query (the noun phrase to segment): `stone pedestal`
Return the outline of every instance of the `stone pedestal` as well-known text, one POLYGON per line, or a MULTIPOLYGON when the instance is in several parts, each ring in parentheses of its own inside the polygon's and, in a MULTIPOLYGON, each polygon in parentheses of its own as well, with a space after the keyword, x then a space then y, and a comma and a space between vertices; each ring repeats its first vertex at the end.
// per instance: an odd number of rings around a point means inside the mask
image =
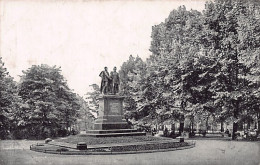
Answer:
POLYGON ((137 132, 137 130, 135 129, 130 129, 130 127, 126 121, 123 117, 123 102, 124 98, 123 96, 111 95, 101 95, 99 99, 99 112, 98 117, 95 122, 94 125, 94 130, 89 130, 86 132, 88 137, 89 136, 101 137, 112 136, 128 136, 145 135, 145 133, 141 132, 137 132))
POLYGON ((124 97, 120 96, 112 95, 105 95, 99 98, 99 112, 97 120, 95 121, 94 128, 96 130, 100 130, 119 129, 128 129, 129 127, 125 119, 122 119, 123 115, 123 101, 124 97))

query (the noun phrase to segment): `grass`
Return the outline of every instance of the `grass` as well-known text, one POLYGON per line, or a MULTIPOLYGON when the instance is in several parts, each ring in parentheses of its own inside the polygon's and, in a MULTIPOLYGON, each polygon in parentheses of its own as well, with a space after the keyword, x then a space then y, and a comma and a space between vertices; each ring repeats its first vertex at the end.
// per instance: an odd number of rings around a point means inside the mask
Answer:
MULTIPOLYGON (((174 148, 182 147, 187 146, 190 144, 186 142, 184 142, 180 143, 175 141, 167 141, 168 138, 149 136, 138 136, 116 137, 97 137, 82 136, 77 135, 79 136, 70 136, 66 138, 62 138, 55 141, 64 142, 66 142, 72 144, 83 142, 87 143, 88 145, 101 144, 111 144, 111 146, 92 148, 87 151, 91 152, 114 152, 135 151, 156 150, 174 148), (119 144, 125 143, 122 145, 116 145, 114 144, 119 144), (146 142, 144 143, 135 143, 137 142, 146 142)), ((32 150, 43 152, 52 151, 63 152, 67 151, 71 151, 71 147, 70 149, 64 148, 61 146, 55 146, 47 144, 37 144, 39 145, 33 146, 32 150)), ((73 148, 72 151, 74 150, 73 148)))
MULTIPOLYGON (((162 137, 146 136, 135 136, 113 137, 94 137, 79 135, 73 135, 65 138, 56 139, 55 141, 58 142, 68 143, 72 144, 76 144, 80 142, 84 142, 88 145, 107 144, 111 144, 111 146, 106 148, 94 148, 89 150, 89 151, 94 152, 113 152, 134 151, 155 150, 173 148, 183 147, 188 145, 188 143, 182 143, 171 141, 166 141, 164 140, 169 140, 169 138, 162 137), (122 145, 113 145, 115 144, 119 144, 125 143, 122 145), (146 143, 136 143, 138 142, 148 142, 146 143), (151 142, 153 143, 148 143, 151 142)), ((40 144, 32 147, 33 150, 43 151, 46 152, 47 150, 52 151, 65 151, 63 147, 55 146, 47 144, 40 144)), ((66 149, 66 151, 72 150, 70 149, 66 149)))
POLYGON ((88 145, 104 144, 119 143, 145 142, 154 141, 158 141, 170 139, 169 138, 149 136, 134 136, 116 137, 93 137, 76 135, 72 135, 65 138, 57 139, 54 141, 63 142, 64 142, 76 144, 79 142, 84 142, 88 145))
POLYGON ((153 150, 164 149, 175 148, 187 146, 190 145, 186 142, 181 142, 183 143, 175 142, 167 142, 169 143, 164 143, 150 144, 136 145, 122 146, 118 146, 112 147, 112 151, 114 152, 131 151, 136 151, 153 150))

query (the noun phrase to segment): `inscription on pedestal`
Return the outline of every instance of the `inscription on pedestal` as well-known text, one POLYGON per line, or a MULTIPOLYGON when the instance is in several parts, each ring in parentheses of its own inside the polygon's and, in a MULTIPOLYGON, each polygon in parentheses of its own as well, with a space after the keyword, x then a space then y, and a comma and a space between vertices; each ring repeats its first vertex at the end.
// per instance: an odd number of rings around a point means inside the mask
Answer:
POLYGON ((120 109, 120 103, 118 102, 110 102, 110 113, 113 114, 119 114, 120 112, 119 113, 120 109))
POLYGON ((115 95, 102 95, 99 99, 99 109, 100 113, 97 120, 95 121, 94 128, 96 130, 104 130, 123 129, 128 129, 129 127, 128 123, 124 120, 122 119, 123 117, 123 101, 124 97, 115 95))

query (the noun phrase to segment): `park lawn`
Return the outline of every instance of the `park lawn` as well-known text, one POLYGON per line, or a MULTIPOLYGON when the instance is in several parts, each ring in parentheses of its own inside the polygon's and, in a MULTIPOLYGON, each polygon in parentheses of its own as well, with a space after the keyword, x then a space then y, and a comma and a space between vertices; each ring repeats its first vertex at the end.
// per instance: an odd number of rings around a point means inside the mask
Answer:
POLYGON ((84 142, 88 145, 104 144, 119 143, 128 143, 141 142, 148 141, 146 142, 154 141, 169 140, 169 138, 161 137, 157 137, 146 135, 148 136, 133 136, 115 137, 94 137, 78 135, 72 135, 64 138, 56 139, 55 140, 55 141, 62 142, 64 142, 76 144, 79 142, 84 142))

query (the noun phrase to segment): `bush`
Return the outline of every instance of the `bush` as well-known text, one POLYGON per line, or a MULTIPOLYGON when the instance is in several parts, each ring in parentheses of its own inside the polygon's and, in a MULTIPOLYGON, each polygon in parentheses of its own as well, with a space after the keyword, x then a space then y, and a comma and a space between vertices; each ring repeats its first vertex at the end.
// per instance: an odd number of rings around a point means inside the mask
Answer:
POLYGON ((69 135, 69 131, 68 131, 65 129, 54 128, 48 127, 43 128, 42 126, 30 126, 24 127, 24 126, 22 127, 18 127, 14 130, 11 133, 13 139, 27 139, 36 140, 40 140, 48 138, 59 137, 63 137, 69 135))
POLYGON ((72 135, 76 135, 80 133, 78 132, 80 131, 76 130, 73 129, 70 133, 72 135))
POLYGON ((189 132, 189 137, 194 137, 195 135, 194 131, 193 133, 192 131, 190 134, 189 132))
POLYGON ((58 136, 60 137, 64 137, 70 134, 68 130, 64 129, 59 129, 58 132, 58 136))
POLYGON ((13 130, 12 135, 13 135, 13 139, 28 139, 29 135, 28 132, 29 131, 24 128, 19 128, 19 127, 15 130, 13 130))
POLYGON ((5 140, 6 138, 7 140, 9 136, 9 132, 6 130, 0 130, 0 139, 5 140))
POLYGON ((200 134, 202 134, 205 138, 206 134, 206 130, 200 130, 200 134))
POLYGON ((175 139, 178 135, 174 133, 176 132, 172 131, 171 131, 169 135, 169 137, 174 138, 175 139))

